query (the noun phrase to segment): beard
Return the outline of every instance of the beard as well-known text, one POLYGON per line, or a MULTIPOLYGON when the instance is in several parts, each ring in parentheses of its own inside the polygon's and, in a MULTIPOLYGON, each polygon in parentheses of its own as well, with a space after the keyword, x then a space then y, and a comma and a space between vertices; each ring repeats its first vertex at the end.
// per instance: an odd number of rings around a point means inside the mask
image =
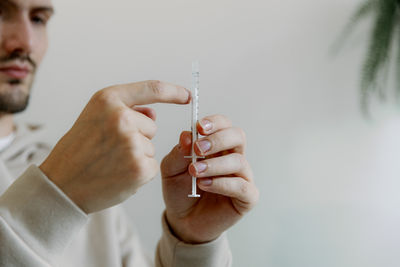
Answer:
POLYGON ((30 89, 32 82, 25 84, 22 80, 14 79, 0 85, 0 113, 4 113, 13 114, 21 112, 25 110, 28 105, 30 97, 30 89))
POLYGON ((4 57, 0 58, 0 63, 6 63, 18 60, 22 62, 26 61, 31 65, 32 69, 31 73, 26 78, 22 79, 13 79, 2 77, 0 77, 0 113, 8 113, 13 114, 21 112, 25 110, 29 102, 30 95, 30 91, 32 86, 35 74, 37 65, 35 61, 28 55, 22 53, 22 52, 18 50, 4 57))

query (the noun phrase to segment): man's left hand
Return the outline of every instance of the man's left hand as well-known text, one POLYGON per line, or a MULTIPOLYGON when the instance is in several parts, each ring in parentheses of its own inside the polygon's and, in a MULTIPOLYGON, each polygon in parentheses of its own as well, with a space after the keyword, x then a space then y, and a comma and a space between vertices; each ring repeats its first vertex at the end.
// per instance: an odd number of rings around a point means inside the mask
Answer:
POLYGON ((178 143, 164 159, 161 165, 163 192, 166 208, 166 217, 171 229, 178 238, 185 242, 194 244, 208 242, 213 240, 243 217, 258 201, 259 192, 253 181, 253 175, 249 164, 244 155, 246 139, 243 129, 232 127, 230 120, 220 114, 204 118, 197 126, 199 133, 204 136, 195 143, 195 153, 206 158, 193 165, 189 159, 183 157, 191 154, 191 132, 182 132, 178 143), (199 198, 189 198, 188 196, 191 192, 192 176, 198 177, 197 181, 199 198))

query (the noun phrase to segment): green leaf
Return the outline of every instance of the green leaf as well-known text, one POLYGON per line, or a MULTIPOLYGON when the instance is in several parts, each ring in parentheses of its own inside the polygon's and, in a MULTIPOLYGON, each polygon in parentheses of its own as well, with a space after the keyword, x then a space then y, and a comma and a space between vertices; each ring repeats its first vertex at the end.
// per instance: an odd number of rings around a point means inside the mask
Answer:
POLYGON ((371 33, 369 45, 366 58, 363 65, 361 79, 362 107, 365 112, 367 112, 368 108, 369 99, 371 95, 376 94, 382 99, 385 95, 385 88, 389 64, 389 54, 391 47, 392 39, 398 14, 397 11, 397 0, 376 0, 378 5, 376 6, 377 10, 374 26, 371 33))
POLYGON ((354 12, 349 21, 340 35, 338 39, 333 46, 332 52, 336 54, 340 49, 343 43, 354 30, 355 26, 363 19, 368 15, 372 13, 377 11, 378 0, 367 0, 366 2, 361 4, 355 12, 354 12))

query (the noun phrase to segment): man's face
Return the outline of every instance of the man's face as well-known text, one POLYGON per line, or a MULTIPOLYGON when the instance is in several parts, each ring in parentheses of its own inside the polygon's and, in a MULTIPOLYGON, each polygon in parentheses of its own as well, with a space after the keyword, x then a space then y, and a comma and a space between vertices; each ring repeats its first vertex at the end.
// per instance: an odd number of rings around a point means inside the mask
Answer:
POLYGON ((37 68, 44 56, 48 46, 47 29, 47 23, 53 13, 53 9, 51 4, 51 0, 0 0, 0 114, 20 112, 25 109, 28 103, 30 91, 37 68))

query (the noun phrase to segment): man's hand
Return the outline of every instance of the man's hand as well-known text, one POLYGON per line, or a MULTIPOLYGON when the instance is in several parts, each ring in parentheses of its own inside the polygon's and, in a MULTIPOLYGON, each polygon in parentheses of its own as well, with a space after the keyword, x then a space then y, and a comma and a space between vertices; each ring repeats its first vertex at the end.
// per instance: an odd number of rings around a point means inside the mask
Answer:
POLYGON ((164 159, 161 165, 162 180, 167 219, 175 235, 183 241, 189 243, 201 243, 210 241, 217 238, 220 234, 235 223, 258 202, 259 193, 254 183, 251 169, 244 155, 246 140, 242 129, 231 127, 231 122, 226 118, 220 115, 205 117, 197 126, 199 132, 206 137, 198 140, 194 147, 197 155, 207 156, 205 160, 199 161, 194 165, 183 157, 191 154, 191 132, 185 132, 181 134, 179 143, 164 159), (191 175, 198 177, 198 182, 200 198, 189 198, 192 180, 191 175))
POLYGON ((83 210, 87 213, 98 211, 120 203, 136 192, 143 185, 153 178, 160 167, 154 158, 155 151, 151 140, 156 133, 155 112, 150 108, 136 106, 159 102, 164 103, 187 104, 190 100, 190 93, 182 87, 156 81, 146 81, 137 83, 115 86, 98 91, 91 99, 73 126, 57 144, 40 168, 59 188, 83 210))

